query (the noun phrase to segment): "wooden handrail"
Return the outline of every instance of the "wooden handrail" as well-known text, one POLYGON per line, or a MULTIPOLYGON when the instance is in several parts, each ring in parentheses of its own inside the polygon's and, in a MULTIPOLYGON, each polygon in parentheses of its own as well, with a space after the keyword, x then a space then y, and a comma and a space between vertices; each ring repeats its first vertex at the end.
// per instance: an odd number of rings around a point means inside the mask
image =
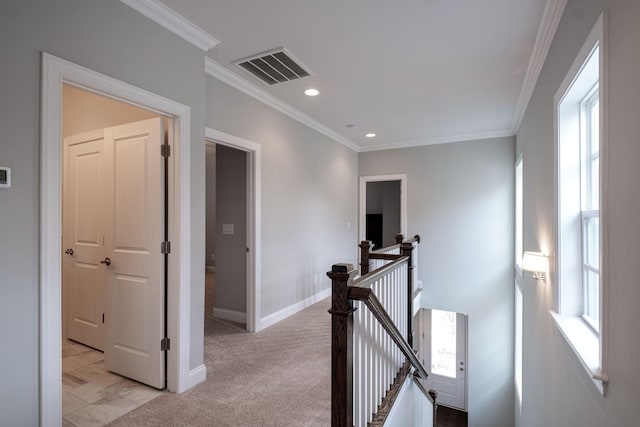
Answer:
MULTIPOLYGON (((374 316, 380 323, 383 328, 389 335, 416 371, 421 378, 426 379, 428 374, 409 343, 404 338, 372 290, 366 284, 363 286, 350 286, 348 294, 349 299, 362 301, 369 309, 374 316)), ((367 280, 368 284, 372 283, 367 280)), ((379 273, 377 271, 372 274, 379 273)))
POLYGON ((383 253, 371 252, 369 255, 369 259, 393 260, 395 260, 401 256, 402 255, 396 254, 391 254, 383 253))

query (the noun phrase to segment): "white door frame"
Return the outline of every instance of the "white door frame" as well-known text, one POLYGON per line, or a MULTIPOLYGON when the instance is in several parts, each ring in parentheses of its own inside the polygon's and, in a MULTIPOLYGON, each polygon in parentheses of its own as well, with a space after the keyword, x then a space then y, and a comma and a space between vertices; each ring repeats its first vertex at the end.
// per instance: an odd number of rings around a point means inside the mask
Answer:
POLYGON ((40 226, 40 425, 60 425, 62 416, 61 403, 61 241, 62 85, 66 83, 102 95, 138 106, 172 118, 169 131, 174 145, 169 164, 169 236, 172 243, 172 255, 168 262, 168 335, 171 340, 171 349, 167 356, 167 382, 169 391, 182 392, 205 379, 202 369, 193 375, 189 372, 190 350, 190 281, 191 277, 190 198, 190 107, 181 104, 54 56, 43 52, 42 60, 40 226))
POLYGON ((400 181, 401 183, 400 218, 401 232, 406 238, 410 238, 407 235, 407 174, 393 174, 391 175, 361 176, 360 178, 359 205, 359 241, 366 240, 366 184, 369 182, 392 181, 400 181))
POLYGON ((250 250, 247 259, 246 327, 249 332, 257 332, 262 329, 261 314, 261 280, 262 276, 261 215, 261 192, 262 146, 258 143, 247 140, 210 128, 205 128, 205 141, 227 146, 247 153, 247 243, 250 250))

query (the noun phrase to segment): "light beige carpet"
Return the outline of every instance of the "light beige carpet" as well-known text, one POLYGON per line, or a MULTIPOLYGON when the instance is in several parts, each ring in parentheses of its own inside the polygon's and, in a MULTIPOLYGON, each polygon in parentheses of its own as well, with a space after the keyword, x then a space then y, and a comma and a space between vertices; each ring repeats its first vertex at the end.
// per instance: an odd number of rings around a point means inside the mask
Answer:
POLYGON ((256 334, 251 334, 223 321, 212 319, 205 319, 204 359, 207 369, 207 381, 180 395, 166 393, 108 425, 115 426, 275 426, 330 426, 330 316, 327 312, 331 300, 326 299, 256 334))

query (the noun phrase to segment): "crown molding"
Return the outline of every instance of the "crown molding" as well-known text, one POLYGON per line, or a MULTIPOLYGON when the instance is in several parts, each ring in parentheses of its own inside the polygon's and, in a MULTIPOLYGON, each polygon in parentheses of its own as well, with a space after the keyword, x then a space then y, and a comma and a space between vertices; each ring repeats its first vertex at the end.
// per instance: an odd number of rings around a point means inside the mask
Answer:
POLYGON ((360 152, 366 152, 397 149, 417 147, 440 144, 471 141, 504 137, 511 137, 515 135, 513 131, 509 129, 504 130, 500 130, 488 132, 467 134, 433 138, 426 138, 402 142, 378 144, 360 147, 360 152))
POLYGON ((220 41, 158 0, 120 0, 121 2, 137 11, 195 46, 206 52, 220 43, 220 41))
POLYGON ((513 133, 516 134, 518 131, 537 82, 551 44, 565 8, 567 0, 548 0, 545 7, 530 60, 521 91, 512 124, 513 133))
POLYGON ((284 102, 229 70, 210 58, 205 58, 205 70, 207 74, 223 82, 292 118, 357 152, 362 149, 353 142, 290 105, 284 102))

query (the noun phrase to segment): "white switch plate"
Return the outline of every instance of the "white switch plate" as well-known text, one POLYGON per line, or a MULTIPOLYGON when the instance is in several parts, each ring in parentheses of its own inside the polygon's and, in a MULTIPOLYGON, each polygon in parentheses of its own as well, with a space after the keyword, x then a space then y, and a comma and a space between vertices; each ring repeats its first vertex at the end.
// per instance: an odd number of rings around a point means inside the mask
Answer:
POLYGON ((233 235, 234 233, 234 224, 223 224, 222 229, 222 234, 225 235, 233 235))
POLYGON ((11 168, 7 167, 0 167, 0 188, 10 188, 11 186, 11 168))

